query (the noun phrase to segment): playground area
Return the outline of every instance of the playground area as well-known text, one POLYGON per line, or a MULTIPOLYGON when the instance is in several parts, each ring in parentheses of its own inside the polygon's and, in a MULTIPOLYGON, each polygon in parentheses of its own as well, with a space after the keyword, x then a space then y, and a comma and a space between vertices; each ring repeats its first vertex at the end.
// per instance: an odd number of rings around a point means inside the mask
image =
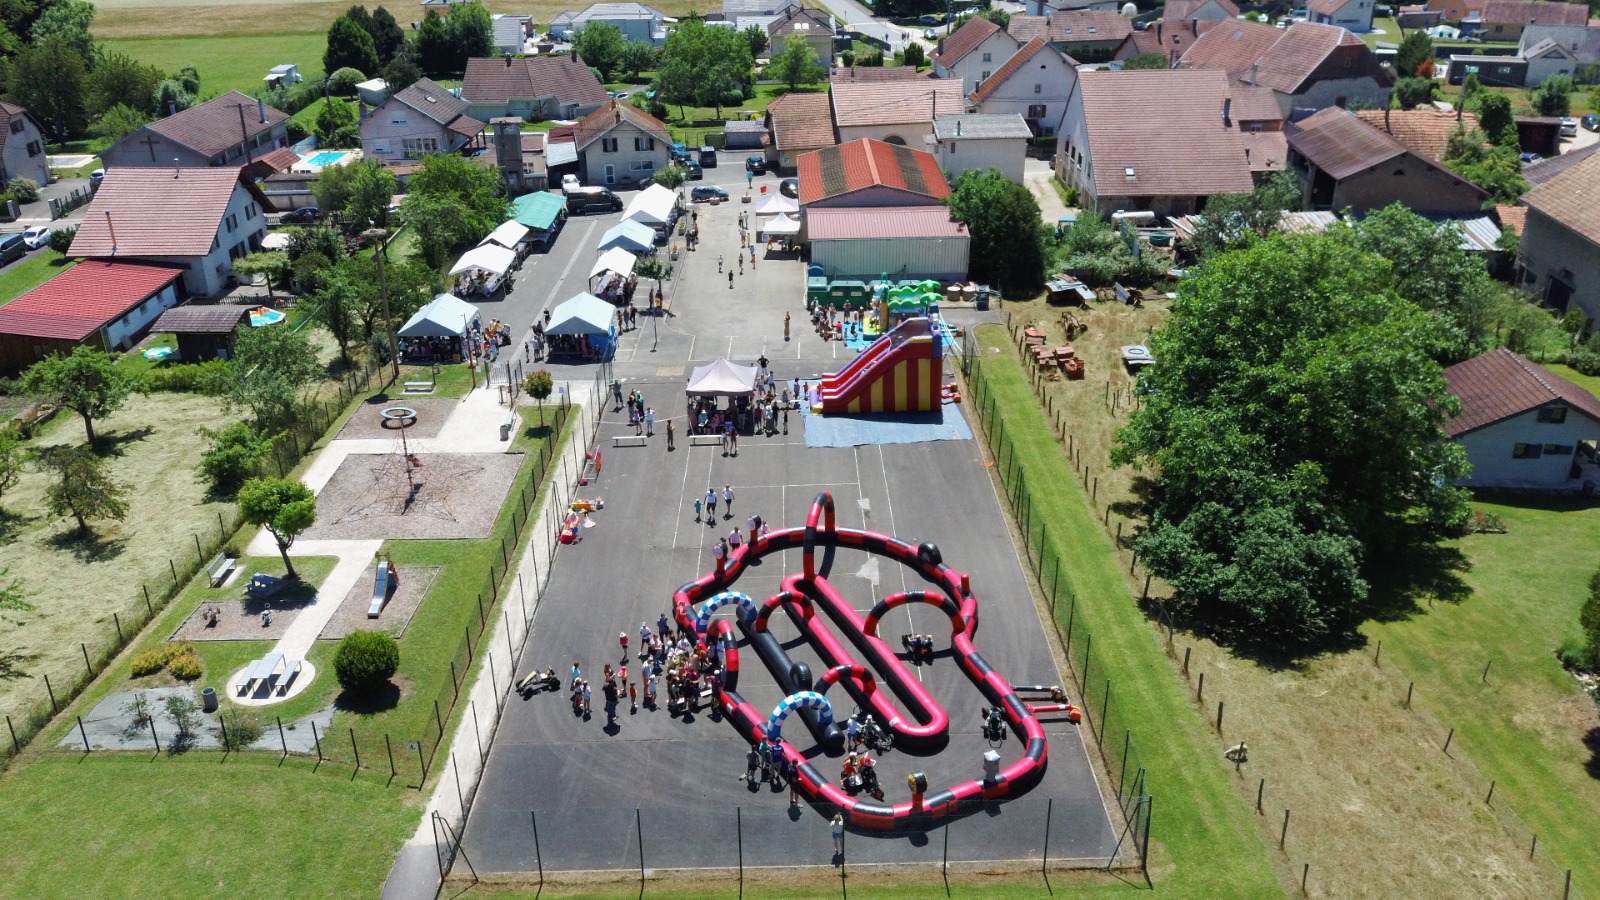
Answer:
POLYGON ((450 415, 461 407, 460 401, 451 399, 413 398, 393 399, 381 396, 360 405, 339 431, 337 439, 350 440, 391 438, 398 441, 400 437, 400 420, 383 416, 385 410, 399 406, 414 412, 414 416, 405 418, 405 434, 411 440, 435 438, 439 435, 450 415))
POLYGON ((403 566, 396 566, 397 576, 396 583, 386 591, 387 597, 376 617, 370 614, 377 590, 372 579, 364 578, 354 585, 318 636, 319 640, 336 640, 356 630, 374 630, 385 631, 397 639, 402 638, 413 617, 431 588, 441 569, 437 566, 403 566))
MULTIPOLYGON (((463 845, 479 873, 566 869, 756 865, 824 865, 833 860, 828 821, 836 807, 849 810, 851 838, 850 862, 938 862, 945 830, 950 860, 1107 859, 1115 852, 1122 827, 1110 819, 1078 728, 1062 712, 1031 715, 1013 704, 1047 699, 1045 691, 1007 697, 998 685, 1066 685, 1056 665, 977 444, 968 439, 808 449, 805 432, 818 419, 797 414, 787 435, 749 437, 735 457, 682 438, 669 454, 660 433, 642 449, 607 449, 604 475, 587 488, 606 501, 580 542, 559 554, 518 674, 554 669, 562 687, 512 699, 490 753, 463 845), (659 679, 655 704, 622 696, 612 719, 601 696, 602 668, 623 662, 619 634, 630 634, 629 680, 639 687, 638 630, 671 612, 678 589, 694 596, 672 627, 692 630, 706 601, 734 590, 750 600, 720 599, 703 624, 737 679, 726 695, 739 701, 719 710, 708 691, 695 709, 669 708, 666 679, 659 679), (888 706, 868 708, 881 722, 901 716, 892 748, 873 752, 883 798, 840 788, 843 751, 819 715, 841 725, 858 707, 864 681, 874 681, 888 706), (816 616, 842 638, 829 647, 776 602, 756 635, 751 612, 783 589, 800 590, 807 517, 822 491, 831 499, 839 540, 818 539, 813 572, 835 600, 814 599, 816 616), (789 787, 745 781, 746 756, 780 705, 797 711, 779 725, 784 750, 800 767, 800 803, 791 807, 789 787), (907 592, 941 590, 914 561, 925 541, 936 545, 951 578, 971 577, 970 627, 957 627, 947 608, 888 597, 907 592), (742 556, 723 580, 711 546, 754 513, 771 526, 771 544, 742 556), (576 714, 565 690, 575 661, 595 688, 590 713, 576 714), (871 653, 846 620, 867 618, 884 601, 875 630, 894 657, 871 653), (724 501, 710 523, 693 502, 726 484, 737 494, 730 514, 724 501), (781 682, 803 662, 819 699, 781 682), (986 712, 998 704, 1006 709, 1003 739, 985 734, 986 712), (932 654, 913 659, 902 636, 932 634, 932 654), (824 677, 840 660, 840 645, 866 670, 824 677), (844 534, 852 529, 885 537, 875 550, 844 534), (906 779, 920 773, 925 787, 915 799, 906 779)), ((675 407, 682 383, 630 382, 656 410, 675 407)), ((601 438, 633 432, 613 415, 602 425, 601 438)))
POLYGON ((347 455, 317 496, 317 522, 304 536, 311 539, 466 539, 487 537, 523 458, 518 453, 397 453, 354 453, 347 455))

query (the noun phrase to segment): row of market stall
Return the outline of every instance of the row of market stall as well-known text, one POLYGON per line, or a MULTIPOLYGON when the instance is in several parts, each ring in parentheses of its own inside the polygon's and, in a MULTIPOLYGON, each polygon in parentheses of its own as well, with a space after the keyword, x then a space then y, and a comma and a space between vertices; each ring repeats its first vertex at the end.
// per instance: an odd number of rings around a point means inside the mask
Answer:
MULTIPOLYGON (((468 335, 482 330, 481 312, 477 307, 452 294, 439 294, 410 317, 398 332, 403 357, 412 361, 435 362, 461 362, 468 335)), ((551 310, 548 322, 542 325, 551 358, 584 361, 609 359, 616 349, 616 308, 586 291, 570 298, 551 310)))
POLYGON ((554 239, 566 217, 565 199, 561 195, 548 192, 535 192, 517 198, 511 205, 510 218, 498 226, 475 247, 463 254, 449 273, 455 280, 455 293, 467 296, 475 295, 492 296, 509 284, 512 274, 533 251, 546 248, 554 239))

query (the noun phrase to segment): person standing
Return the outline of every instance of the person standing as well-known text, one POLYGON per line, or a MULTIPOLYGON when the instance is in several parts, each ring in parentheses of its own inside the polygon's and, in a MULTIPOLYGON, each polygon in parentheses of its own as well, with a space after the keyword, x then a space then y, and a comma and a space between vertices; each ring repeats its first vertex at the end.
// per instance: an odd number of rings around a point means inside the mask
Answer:
POLYGON ((582 712, 587 717, 592 711, 592 691, 588 680, 582 681, 582 712))
POLYGON ((660 636, 664 641, 671 635, 671 619, 667 613, 662 613, 658 618, 657 626, 660 636))
POLYGON ((655 706, 656 698, 656 674, 653 666, 645 666, 643 676, 645 687, 645 703, 647 707, 652 708, 655 706))
POLYGON ((722 254, 719 254, 717 259, 718 265, 718 270, 719 274, 722 273, 724 264, 724 258, 722 254))
POLYGON ((666 433, 666 447, 668 451, 674 451, 674 446, 675 429, 671 419, 668 419, 666 433))
POLYGON ((784 435, 788 435, 788 425, 789 409, 787 404, 785 404, 782 411, 782 431, 784 435))
POLYGON ((730 484, 725 484, 723 492, 723 497, 726 511, 725 518, 731 519, 733 515, 732 510, 732 506, 734 499, 734 492, 732 492, 730 484))
POLYGON ((653 436, 653 431, 654 417, 653 408, 647 408, 645 412, 645 430, 646 436, 653 436))
POLYGON ((713 551, 716 573, 720 575, 724 572, 725 568, 727 550, 724 540, 719 538, 718 542, 713 547, 713 551))
POLYGON ((615 403, 615 411, 620 410, 623 405, 622 387, 619 380, 614 380, 611 386, 612 393, 615 403))
POLYGON ((729 269, 728 276, 728 286, 731 291, 734 287, 734 273, 729 269))
POLYGON ((830 824, 830 828, 833 840, 835 856, 843 858, 843 842, 845 830, 842 814, 835 814, 830 824))
POLYGON ((716 516, 717 499, 717 495, 714 488, 708 487, 705 500, 708 520, 714 521, 716 516))
POLYGON ((727 542, 731 550, 736 550, 743 544, 743 538, 740 530, 738 526, 734 526, 727 538, 727 542))
POLYGON ((783 337, 785 342, 790 341, 790 332, 791 316, 789 311, 786 311, 784 315, 783 326, 783 337))

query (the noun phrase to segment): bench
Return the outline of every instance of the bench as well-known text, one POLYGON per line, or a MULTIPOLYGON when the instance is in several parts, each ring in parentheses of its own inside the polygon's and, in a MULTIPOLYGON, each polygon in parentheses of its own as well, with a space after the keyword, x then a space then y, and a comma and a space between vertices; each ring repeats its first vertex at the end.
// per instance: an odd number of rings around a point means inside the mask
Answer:
POLYGON ((236 564, 237 560, 228 556, 224 553, 219 553, 205 568, 210 581, 210 586, 214 588, 220 585, 231 573, 236 564))
POLYGON ((632 446, 643 447, 648 445, 648 440, 646 436, 642 435, 617 435, 613 437, 613 447, 632 446))
POLYGON ((408 381, 403 384, 404 391, 408 393, 413 392, 431 393, 435 388, 435 382, 408 381))
POLYGON ((285 662, 283 672, 279 675, 276 685, 276 691, 281 696, 286 694, 289 686, 300 671, 303 664, 301 660, 291 658, 285 662))
POLYGON ((695 434, 690 436, 690 446, 711 445, 721 445, 723 441, 722 435, 708 434, 695 434))
POLYGON ((511 440, 511 435, 516 423, 516 415, 514 411, 508 411, 501 425, 500 440, 507 441, 511 440))

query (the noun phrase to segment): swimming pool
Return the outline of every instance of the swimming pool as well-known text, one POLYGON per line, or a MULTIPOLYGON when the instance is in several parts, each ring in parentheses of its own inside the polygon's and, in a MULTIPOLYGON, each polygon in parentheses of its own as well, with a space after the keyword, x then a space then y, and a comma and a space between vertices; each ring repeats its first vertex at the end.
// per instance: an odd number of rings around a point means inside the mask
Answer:
POLYGON ((341 151, 322 151, 304 161, 308 165, 318 167, 328 167, 336 164, 349 153, 341 151))

